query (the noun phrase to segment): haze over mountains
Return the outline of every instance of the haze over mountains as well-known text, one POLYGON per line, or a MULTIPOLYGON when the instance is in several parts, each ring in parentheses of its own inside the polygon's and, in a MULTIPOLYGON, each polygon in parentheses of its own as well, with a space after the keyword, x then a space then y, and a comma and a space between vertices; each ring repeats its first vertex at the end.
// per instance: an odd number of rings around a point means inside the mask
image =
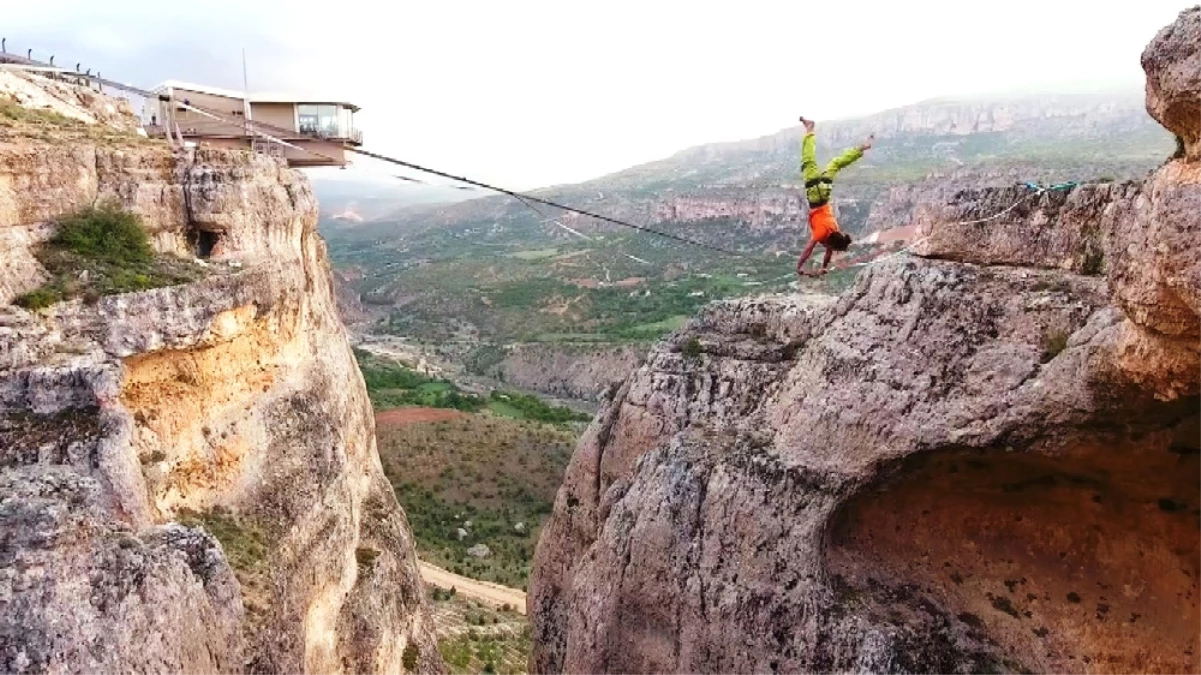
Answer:
MULTIPOLYGON (((1001 99, 972 98, 932 100, 863 117, 819 124, 819 160, 874 133, 878 141, 867 157, 840 178, 839 198, 854 211, 843 216, 853 231, 862 228, 869 214, 860 202, 877 198, 884 189, 898 184, 934 180, 951 173, 1033 180, 1083 180, 1133 177, 1148 169, 1173 148, 1171 137, 1145 113, 1140 89, 1129 89, 1099 93, 1033 94, 1001 99)), ((793 126, 759 138, 691 147, 665 158, 577 184, 547 187, 530 193, 567 200, 572 205, 601 209, 608 216, 687 220, 704 215, 669 208, 679 194, 730 197, 730 188, 743 198, 751 191, 795 187, 799 160, 799 127, 793 126)), ((450 202, 480 194, 452 190, 440 179, 441 190, 397 182, 391 189, 377 180, 362 186, 344 181, 316 183, 325 210, 337 209, 349 198, 388 200, 398 206, 394 211, 371 210, 364 220, 393 221, 406 226, 451 225, 490 218, 510 221, 537 217, 520 204, 504 196, 471 199, 449 209, 429 202, 450 202)))
MULTIPOLYGON (((758 138, 690 147, 665 158, 581 183, 549 186, 528 193, 743 253, 739 259, 543 206, 533 208, 510 197, 450 189, 443 179, 432 179, 449 197, 478 196, 453 203, 415 203, 425 187, 399 181, 385 192, 378 183, 357 194, 354 183, 316 183, 323 210, 322 226, 346 299, 359 298, 351 309, 362 330, 444 342, 460 338, 469 343, 624 342, 656 339, 713 299, 787 288, 793 262, 807 235, 804 200, 798 189, 800 127, 792 126, 758 138), (345 211, 352 202, 356 218, 346 219, 345 211)), ((874 133, 877 141, 866 157, 839 175, 834 197, 842 227, 864 243, 869 233, 890 230, 880 241, 903 239, 916 213, 967 189, 1040 182, 1124 180, 1140 177, 1174 151, 1174 138, 1146 114, 1140 89, 1096 93, 1032 94, 1002 98, 936 99, 853 119, 818 123, 819 162, 874 133)), ((815 284, 813 290, 836 292, 851 282, 858 268, 849 267, 815 284)), ((841 265, 867 261, 891 248, 857 244, 841 265)), ((456 174, 457 166, 433 167, 456 174)))

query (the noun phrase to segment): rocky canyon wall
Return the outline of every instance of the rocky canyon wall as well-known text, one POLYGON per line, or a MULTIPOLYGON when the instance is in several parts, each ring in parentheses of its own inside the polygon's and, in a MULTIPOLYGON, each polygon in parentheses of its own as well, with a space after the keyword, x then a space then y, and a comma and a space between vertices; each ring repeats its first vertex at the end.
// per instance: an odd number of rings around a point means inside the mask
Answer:
POLYGON ((537 549, 529 599, 536 672, 1196 672, 1201 669, 1201 500, 1197 497, 1201 457, 1201 236, 1201 167, 1194 148, 1201 18, 1199 7, 1156 35, 1144 54, 1149 112, 1185 141, 1186 151, 1137 184, 1090 186, 1038 197, 988 228, 953 224, 992 213, 1021 195, 1009 190, 965 192, 923 215, 917 256, 896 256, 868 267, 843 296, 778 295, 716 303, 650 353, 646 361, 604 405, 575 452, 537 549))
POLYGON ((623 381, 638 365, 646 350, 641 344, 597 345, 571 345, 530 343, 509 345, 499 363, 486 369, 486 373, 506 383, 553 397, 595 402, 607 390, 623 381))
MULTIPOLYGON (((384 475, 376 454, 372 410, 336 310, 324 244, 316 233, 317 205, 306 177, 275 160, 242 152, 198 148, 176 151, 115 124, 50 119, 54 123, 0 126, 0 506, 0 662, 6 672, 403 672, 403 652, 415 650, 421 672, 441 672, 407 522, 384 475), (157 252, 187 261, 204 254, 196 281, 139 292, 63 301, 33 313, 8 303, 48 278, 34 252, 55 230, 56 219, 107 198, 139 216, 157 252)), ((70 108, 121 105, 69 85, 2 73, 13 89, 37 89, 70 108)))

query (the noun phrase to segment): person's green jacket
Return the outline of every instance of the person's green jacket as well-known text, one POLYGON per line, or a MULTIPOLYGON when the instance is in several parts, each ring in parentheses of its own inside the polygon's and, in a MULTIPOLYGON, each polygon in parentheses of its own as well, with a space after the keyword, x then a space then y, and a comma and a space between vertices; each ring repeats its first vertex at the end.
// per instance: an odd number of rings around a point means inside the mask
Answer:
POLYGON ((811 208, 815 208, 825 205, 830 200, 833 180, 837 173, 862 157, 865 151, 858 147, 851 148, 834 158, 823 171, 819 171, 816 160, 816 141, 814 133, 806 133, 802 139, 801 170, 805 183, 807 199, 811 208))

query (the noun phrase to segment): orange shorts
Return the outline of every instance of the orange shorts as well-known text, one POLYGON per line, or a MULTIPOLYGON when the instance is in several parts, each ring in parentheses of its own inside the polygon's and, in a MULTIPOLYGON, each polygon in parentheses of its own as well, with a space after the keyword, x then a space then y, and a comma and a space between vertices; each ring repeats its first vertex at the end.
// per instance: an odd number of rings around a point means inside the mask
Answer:
POLYGON ((838 225, 834 216, 831 202, 809 211, 809 222, 813 238, 819 242, 824 243, 829 236, 835 232, 840 231, 838 225))

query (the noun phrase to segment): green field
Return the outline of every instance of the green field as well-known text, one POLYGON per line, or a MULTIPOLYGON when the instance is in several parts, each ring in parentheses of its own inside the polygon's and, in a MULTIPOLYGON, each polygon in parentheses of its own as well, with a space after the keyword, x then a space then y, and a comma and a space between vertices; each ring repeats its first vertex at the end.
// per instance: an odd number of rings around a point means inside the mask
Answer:
MULTIPOLYGON (((534 546, 541 528, 549 514, 580 429, 488 415, 468 415, 452 421, 377 427, 377 443, 383 467, 409 519, 421 558, 459 574, 523 589, 527 586, 534 546), (467 556, 467 549, 482 542, 492 551, 486 559, 467 556)), ((511 406, 512 412, 521 413, 520 407, 511 406)))
POLYGON ((488 410, 498 416, 513 419, 523 419, 524 416, 521 410, 506 402, 501 400, 490 400, 487 405, 488 410))
POLYGON ((531 250, 519 251, 508 255, 521 260, 525 260, 529 261, 555 257, 559 253, 558 249, 550 248, 551 249, 531 250))
POLYGON ((526 673, 531 645, 531 630, 526 617, 511 608, 494 609, 445 589, 427 588, 426 594, 432 609, 434 629, 441 655, 452 674, 472 675, 494 673, 500 675, 526 673))
POLYGON ((394 361, 376 356, 356 348, 354 352, 373 406, 376 410, 408 406, 417 406, 454 409, 473 412, 483 409, 486 402, 479 397, 462 391, 451 382, 432 378, 394 361))

